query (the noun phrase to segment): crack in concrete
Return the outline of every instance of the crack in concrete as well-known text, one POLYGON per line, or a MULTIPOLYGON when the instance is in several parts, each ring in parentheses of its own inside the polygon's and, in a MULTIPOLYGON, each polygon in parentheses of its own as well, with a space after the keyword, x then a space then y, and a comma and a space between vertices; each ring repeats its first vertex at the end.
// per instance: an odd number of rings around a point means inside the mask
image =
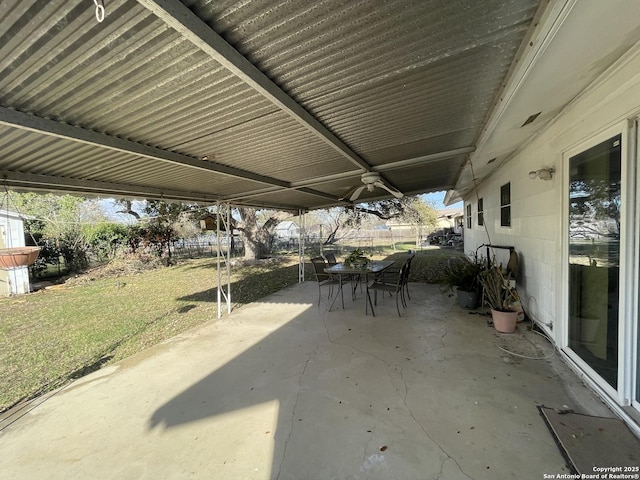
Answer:
MULTIPOLYGON (((399 377, 404 387, 403 392, 397 387, 392 374, 393 372, 389 370, 391 363, 375 354, 364 350, 350 343, 343 343, 337 342, 348 334, 348 331, 335 339, 331 338, 328 327, 326 323, 326 316, 323 315, 322 321, 329 343, 343 346, 347 346, 359 352, 364 355, 369 356, 377 360, 383 364, 391 385, 398 395, 413 421, 423 432, 430 441, 435 444, 445 457, 442 461, 437 478, 441 478, 444 471, 445 466, 448 461, 453 462, 461 473, 469 480, 474 479, 464 471, 456 459, 451 456, 428 432, 426 428, 418 421, 413 412, 407 403, 407 398, 410 391, 404 376, 405 363, 409 362, 409 358, 404 362, 393 364, 400 367, 399 377)), ((445 348, 445 337, 449 334, 446 325, 440 335, 440 345, 434 349, 423 353, 428 355, 432 352, 445 348)), ((364 449, 363 465, 368 461, 367 452, 373 438, 373 428, 372 433, 364 449)), ((361 471, 368 479, 368 471, 361 471)), ((276 479, 278 480, 280 473, 280 467, 276 479)), ((281 466, 284 461, 285 452, 281 466)), ((291 431, 289 437, 286 442, 290 439, 291 431)))
MULTIPOLYGON (((413 421, 438 448, 446 457, 441 463, 440 470, 438 474, 438 479, 442 476, 446 462, 451 461, 455 464, 462 474, 467 478, 472 480, 473 477, 469 476, 462 468, 456 459, 451 456, 428 432, 424 425, 417 420, 414 413, 407 403, 407 400, 409 392, 409 388, 406 380, 404 376, 405 365, 401 365, 400 378, 404 386, 404 392, 400 392, 397 388, 396 390, 404 405, 413 421)), ((440 337, 440 346, 431 351, 439 350, 445 347, 445 337, 449 334, 446 325, 440 337)))
MULTIPOLYGON (((372 427, 371 433, 367 442, 364 448, 363 455, 362 464, 363 466, 367 463, 368 457, 367 453, 373 439, 375 432, 375 427, 376 426, 372 427)), ((365 478, 368 478, 368 474, 367 470, 362 467, 361 468, 361 472, 365 474, 365 478)))
POLYGON ((426 341, 427 341, 427 345, 422 352, 420 356, 429 356, 442 349, 446 347, 444 338, 448 335, 448 331, 445 325, 443 329, 438 332, 429 332, 429 334, 425 335, 426 341), (428 344, 430 339, 438 336, 439 333, 439 345, 435 346, 431 346, 428 344))
MULTIPOLYGON (((326 321, 327 313, 331 313, 325 310, 324 314, 322 316, 322 323, 324 327, 327 338, 330 344, 341 345, 346 345, 338 342, 345 337, 351 333, 351 329, 347 329, 344 333, 335 338, 332 338, 327 325, 326 321)), ((347 344, 348 347, 352 345, 347 344)))
POLYGON ((292 436, 295 424, 296 412, 302 386, 302 380, 305 375, 310 362, 312 358, 316 353, 320 345, 316 345, 316 347, 310 352, 306 354, 307 356, 304 366, 298 377, 298 387, 291 415, 291 427, 288 434, 283 443, 283 451, 281 460, 278 466, 278 470, 274 480, 279 480, 282 471, 282 467, 286 459, 288 446, 292 436))
POLYGON ((444 470, 444 467, 447 461, 452 461, 466 478, 473 480, 473 478, 464 471, 456 459, 447 452, 438 441, 435 440, 428 432, 424 425, 421 424, 416 418, 414 413, 407 403, 407 399, 409 391, 404 375, 404 366, 402 366, 400 373, 400 377, 405 387, 405 392, 403 396, 398 392, 403 403, 413 421, 424 433, 429 440, 431 440, 446 457, 442 462, 438 478, 440 478, 444 470))

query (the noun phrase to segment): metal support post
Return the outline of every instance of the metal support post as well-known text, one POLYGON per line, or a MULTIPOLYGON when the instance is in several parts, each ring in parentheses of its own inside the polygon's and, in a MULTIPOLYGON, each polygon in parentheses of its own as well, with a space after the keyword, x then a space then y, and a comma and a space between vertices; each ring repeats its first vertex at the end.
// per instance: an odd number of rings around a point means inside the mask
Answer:
POLYGON ((227 314, 231 314, 230 266, 231 246, 232 242, 231 239, 233 232, 231 228, 230 213, 231 209, 229 204, 217 202, 217 212, 216 216, 217 222, 216 235, 217 257, 217 296, 218 318, 221 318, 223 307, 222 305, 223 299, 226 303, 227 314), (221 233, 221 225, 226 233, 226 243, 224 237, 221 233))
POLYGON ((298 244, 299 256, 299 283, 305 282, 305 247, 304 240, 306 232, 306 213, 299 209, 299 223, 300 223, 298 244))

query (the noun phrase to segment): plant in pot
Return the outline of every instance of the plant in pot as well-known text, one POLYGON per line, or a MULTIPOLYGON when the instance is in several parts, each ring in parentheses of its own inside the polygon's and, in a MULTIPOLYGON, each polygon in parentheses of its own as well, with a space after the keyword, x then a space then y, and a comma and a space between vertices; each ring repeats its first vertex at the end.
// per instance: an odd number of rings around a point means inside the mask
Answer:
POLYGON ((484 268, 483 264, 478 261, 476 257, 471 258, 465 257, 461 257, 458 259, 452 260, 447 267, 445 274, 445 282, 451 289, 456 288, 457 300, 459 306, 463 308, 472 309, 477 308, 481 289, 480 279, 480 275, 484 268))
POLYGON ((505 279, 500 266, 493 264, 480 273, 479 279, 483 289, 485 301, 487 302, 491 309, 494 328, 501 333, 512 333, 516 330, 516 326, 518 317, 518 312, 512 309, 512 305, 519 300, 516 292, 505 279))
POLYGON ((369 260, 366 256, 364 251, 358 248, 354 249, 346 258, 345 256, 344 263, 347 265, 357 267, 363 267, 367 264, 369 260))

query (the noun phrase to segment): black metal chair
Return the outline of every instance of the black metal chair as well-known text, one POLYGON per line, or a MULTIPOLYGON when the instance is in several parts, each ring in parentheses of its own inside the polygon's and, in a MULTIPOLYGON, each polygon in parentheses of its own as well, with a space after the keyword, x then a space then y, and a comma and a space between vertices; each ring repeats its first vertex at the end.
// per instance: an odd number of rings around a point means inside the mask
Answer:
MULTIPOLYGON (((400 270, 398 267, 392 267, 383 272, 383 279, 382 279, 385 283, 389 283, 394 284, 398 277, 400 270)), ((411 253, 409 257, 405 260, 401 267, 406 265, 407 270, 406 274, 407 280, 404 286, 403 293, 410 300, 411 300, 408 287, 408 278, 410 274, 411 265, 413 260, 415 256, 415 253, 411 253)), ((392 292, 389 292, 390 296, 392 296, 392 292)), ((406 304, 406 300, 402 303, 406 304)))
MULTIPOLYGON (((406 292, 406 295, 409 300, 411 300, 408 287, 410 271, 412 262, 415 257, 415 253, 412 253, 406 262, 407 266, 406 277, 406 281, 404 285, 404 292, 406 292)), ((405 307, 406 305, 406 300, 405 302, 405 307)))
POLYGON ((407 305, 404 293, 406 288, 406 284, 408 281, 408 275, 410 264, 409 260, 402 265, 395 278, 392 278, 388 275, 379 277, 373 280, 367 287, 367 297, 368 305, 371 307, 372 313, 375 317, 374 307, 371 303, 370 291, 374 290, 374 305, 377 305, 377 291, 387 292, 391 295, 395 294, 396 298, 396 306, 399 316, 401 316, 400 304, 401 302, 404 309, 407 305))
POLYGON ((322 293, 321 295, 322 287, 329 286, 328 299, 330 299, 333 293, 333 286, 337 285, 341 291, 342 308, 344 309, 344 297, 341 286, 341 282, 345 282, 338 276, 331 275, 325 272, 325 269, 330 266, 322 256, 310 258, 313 266, 316 279, 318 286, 318 306, 320 305, 322 293))
POLYGON ((334 253, 328 253, 324 255, 324 257, 329 265, 335 265, 337 264, 337 260, 336 257, 334 253))

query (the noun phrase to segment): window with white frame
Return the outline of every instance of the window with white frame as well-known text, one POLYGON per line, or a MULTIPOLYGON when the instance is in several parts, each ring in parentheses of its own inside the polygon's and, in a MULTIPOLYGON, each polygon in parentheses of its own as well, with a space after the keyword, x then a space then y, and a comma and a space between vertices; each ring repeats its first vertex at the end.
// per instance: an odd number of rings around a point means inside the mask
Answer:
POLYGON ((504 227, 511 227, 511 192, 510 183, 507 183, 500 187, 500 215, 501 221, 500 225, 504 227))
POLYGON ((484 224, 483 211, 483 198, 479 198, 478 200, 477 217, 477 222, 478 226, 483 226, 484 224))
POLYGON ((466 225, 467 229, 471 229, 472 227, 472 221, 471 204, 467 204, 466 207, 466 225))

